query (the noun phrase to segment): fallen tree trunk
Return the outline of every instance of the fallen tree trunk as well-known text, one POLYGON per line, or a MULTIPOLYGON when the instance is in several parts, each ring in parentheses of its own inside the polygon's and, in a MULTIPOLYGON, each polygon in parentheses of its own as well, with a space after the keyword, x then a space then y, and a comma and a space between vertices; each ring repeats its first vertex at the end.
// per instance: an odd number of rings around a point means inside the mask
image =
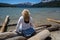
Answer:
MULTIPOLYGON (((17 33, 13 31, 14 32, 6 32, 0 33, 0 39, 4 39, 11 38, 17 36, 17 33)), ((37 31, 38 31, 38 28, 34 29, 37 31)), ((40 29, 40 28, 39 27, 39 29, 40 29)))
POLYGON ((9 16, 6 16, 6 18, 1 28, 0 32, 5 32, 7 29, 7 25, 9 21, 9 16))
MULTIPOLYGON (((16 23, 14 24, 7 24, 7 26, 16 26, 18 24, 16 23)), ((0 27, 2 27, 1 24, 0 27)))
POLYGON ((3 32, 5 33, 0 33, 0 40, 3 39, 11 38, 17 36, 17 33, 13 32, 3 32))
POLYGON ((45 24, 43 25, 39 25, 36 27, 47 27, 45 28, 50 27, 53 25, 49 24, 45 24))
MULTIPOLYGON (((17 35, 17 33, 15 32, 2 32, 4 33, 0 33, 0 40, 4 39, 13 38, 11 37, 16 37, 17 35)), ((36 30, 36 32, 38 33, 37 31, 39 31, 39 32, 42 31, 41 28, 40 30, 36 30)), ((18 36, 18 38, 19 38, 19 37, 18 36)))
POLYGON ((50 36, 50 32, 48 30, 44 30, 38 33, 34 36, 28 39, 29 40, 43 40, 47 37, 50 36))
POLYGON ((0 40, 26 40, 26 38, 22 36, 20 36, 15 32, 7 32, 3 33, 0 33, 0 40))
MULTIPOLYGON (((51 27, 53 25, 49 24, 43 24, 41 25, 36 26, 38 27, 51 27)), ((13 24, 15 23, 11 24, 7 24, 7 26, 16 26, 17 24, 18 23, 13 24)), ((0 27, 2 27, 1 24, 0 27)))
POLYGON ((42 31, 42 30, 46 29, 45 25, 44 27, 40 27, 34 28, 37 34, 38 33, 42 31))
POLYGON ((36 32, 38 33, 45 29, 49 30, 50 32, 60 30, 60 25, 53 25, 50 27, 45 28, 47 27, 39 27, 35 28, 36 32))
POLYGON ((50 31, 50 32, 60 30, 60 25, 52 25, 52 26, 47 28, 41 27, 35 28, 37 33, 41 31, 42 30, 46 29, 50 31))
POLYGON ((14 37, 6 39, 4 40, 26 40, 28 39, 22 36, 17 36, 15 37, 14 37))
POLYGON ((55 31, 60 29, 60 25, 53 25, 50 27, 46 29, 50 31, 50 32, 55 31))
MULTIPOLYGON (((55 31, 59 29, 60 27, 60 25, 54 25, 48 28, 41 27, 35 28, 36 32, 39 33, 43 30, 46 29, 50 31, 51 33, 51 31, 55 31)), ((15 32, 3 32, 5 33, 0 33, 0 39, 5 39, 14 37, 18 34, 15 32)), ((17 37, 19 38, 18 35, 17 37)))

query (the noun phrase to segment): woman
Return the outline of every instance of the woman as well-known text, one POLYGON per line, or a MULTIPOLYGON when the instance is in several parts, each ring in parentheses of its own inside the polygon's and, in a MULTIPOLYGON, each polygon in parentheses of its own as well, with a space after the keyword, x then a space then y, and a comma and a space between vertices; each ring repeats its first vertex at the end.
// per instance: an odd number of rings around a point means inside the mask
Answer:
POLYGON ((29 10, 25 9, 22 11, 22 16, 20 17, 18 21, 17 26, 16 32, 19 34, 23 34, 22 35, 27 37, 28 36, 32 36, 35 32, 36 31, 32 28, 34 27, 32 21, 32 16, 31 18, 29 10))
MULTIPOLYGON (((28 38, 34 35, 35 34, 35 30, 32 28, 34 27, 32 23, 32 16, 31 18, 29 10, 25 9, 22 11, 22 16, 19 18, 16 29, 16 33, 15 31, 11 32, 8 32, 0 33, 0 40, 7 39, 8 37, 8 39, 14 37, 16 37, 17 36, 16 40, 17 39, 22 39, 19 37, 20 35, 20 33, 23 37, 22 36, 23 40, 25 36, 26 37, 28 38)), ((13 39, 14 39, 15 38, 13 38, 13 39)))

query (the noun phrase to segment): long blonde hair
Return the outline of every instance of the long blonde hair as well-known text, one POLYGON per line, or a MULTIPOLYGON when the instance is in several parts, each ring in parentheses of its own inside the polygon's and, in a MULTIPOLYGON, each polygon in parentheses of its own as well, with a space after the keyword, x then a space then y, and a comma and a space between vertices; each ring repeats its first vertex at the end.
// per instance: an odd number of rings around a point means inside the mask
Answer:
POLYGON ((28 20, 29 22, 30 17, 30 13, 28 9, 24 9, 22 12, 22 16, 24 17, 24 20, 28 20))

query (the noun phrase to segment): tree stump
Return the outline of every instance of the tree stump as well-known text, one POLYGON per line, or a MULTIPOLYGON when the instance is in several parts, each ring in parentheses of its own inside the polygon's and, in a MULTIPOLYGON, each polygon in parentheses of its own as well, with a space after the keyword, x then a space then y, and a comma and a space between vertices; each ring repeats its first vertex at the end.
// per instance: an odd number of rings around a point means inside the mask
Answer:
POLYGON ((1 28, 0 32, 5 32, 7 29, 7 25, 9 21, 9 16, 6 16, 6 18, 1 28))

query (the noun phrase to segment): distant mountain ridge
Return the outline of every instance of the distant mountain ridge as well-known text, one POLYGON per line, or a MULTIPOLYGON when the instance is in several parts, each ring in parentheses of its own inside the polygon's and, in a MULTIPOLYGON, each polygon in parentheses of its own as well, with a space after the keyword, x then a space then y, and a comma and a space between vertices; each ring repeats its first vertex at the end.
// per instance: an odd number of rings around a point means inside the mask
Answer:
POLYGON ((0 3, 0 7, 60 7, 60 1, 52 1, 48 2, 42 2, 34 4, 30 3, 29 2, 25 3, 13 4, 4 3, 0 3))
POLYGON ((24 3, 14 4, 12 4, 16 6, 14 7, 31 7, 32 5, 32 3, 26 2, 28 3, 24 3))
POLYGON ((28 2, 29 3, 24 3, 14 4, 2 3, 0 3, 0 7, 31 7, 32 5, 32 4, 28 2))
POLYGON ((60 7, 60 1, 51 1, 49 2, 41 2, 37 4, 32 5, 32 7, 60 7))

